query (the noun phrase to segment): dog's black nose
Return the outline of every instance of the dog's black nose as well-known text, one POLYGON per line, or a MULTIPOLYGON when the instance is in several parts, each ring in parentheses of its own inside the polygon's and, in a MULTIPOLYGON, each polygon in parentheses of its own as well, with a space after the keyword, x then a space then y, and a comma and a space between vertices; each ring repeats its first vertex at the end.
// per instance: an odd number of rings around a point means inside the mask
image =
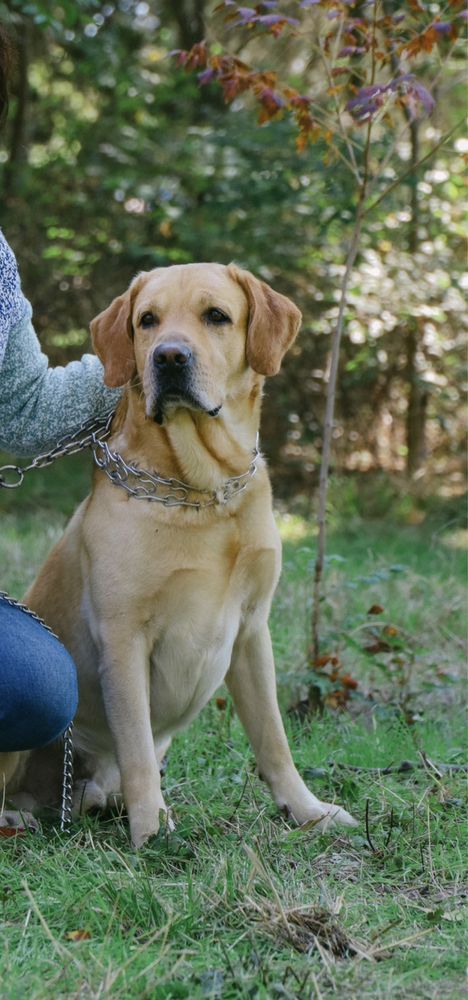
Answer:
POLYGON ((160 343, 156 348, 153 357, 155 366, 161 370, 171 371, 176 370, 188 365, 192 359, 192 352, 188 346, 182 343, 174 341, 160 343))

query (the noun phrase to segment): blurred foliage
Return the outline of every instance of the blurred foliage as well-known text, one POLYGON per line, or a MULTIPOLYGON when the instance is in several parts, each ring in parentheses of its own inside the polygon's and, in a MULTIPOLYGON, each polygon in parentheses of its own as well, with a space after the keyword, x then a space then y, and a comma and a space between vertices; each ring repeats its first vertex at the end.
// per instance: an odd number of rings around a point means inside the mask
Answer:
MULTIPOLYGON (((24 288, 33 305, 36 329, 53 363, 65 363, 89 347, 88 322, 142 269, 200 259, 239 262, 296 300, 304 312, 304 328, 279 377, 266 387, 263 442, 284 491, 309 491, 319 459, 330 336, 337 310, 337 287, 343 267, 350 211, 351 178, 339 159, 332 160, 324 139, 299 154, 292 125, 283 119, 257 127, 241 97, 227 109, 215 87, 200 88, 168 57, 173 49, 198 42, 203 24, 212 23, 215 4, 208 1, 73 0, 0 0, 0 15, 17 45, 17 64, 9 119, 0 151, 1 223, 18 256, 24 288)), ((409 238, 411 179, 394 189, 367 220, 354 275, 343 350, 335 436, 335 466, 344 470, 379 468, 395 473, 405 468, 409 379, 418 377, 428 472, 438 475, 441 491, 458 491, 462 480, 463 244, 460 198, 467 145, 456 133, 418 172, 417 240, 409 238), (408 331, 417 346, 409 374, 408 331)), ((434 115, 420 129, 421 155, 455 124, 463 110, 463 65, 459 48, 447 42, 446 49, 423 53, 420 64, 440 62, 434 115)), ((305 50, 282 41, 277 54, 292 82, 312 80, 318 68, 305 50)), ((412 153, 402 119, 396 154, 403 174, 412 153)), ((372 155, 385 159, 391 138, 387 129, 372 155)), ((231 28, 228 43, 238 52, 244 41, 231 28)), ((384 183, 394 180, 394 167, 387 167, 384 183)))

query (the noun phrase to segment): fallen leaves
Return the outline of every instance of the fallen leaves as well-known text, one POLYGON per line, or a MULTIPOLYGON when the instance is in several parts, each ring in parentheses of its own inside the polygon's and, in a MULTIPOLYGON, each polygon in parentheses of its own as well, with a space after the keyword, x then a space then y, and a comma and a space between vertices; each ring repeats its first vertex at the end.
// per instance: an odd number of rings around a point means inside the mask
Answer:
POLYGON ((298 952, 307 953, 315 949, 323 948, 336 957, 347 958, 363 954, 363 949, 359 944, 351 939, 333 915, 324 907, 317 905, 283 908, 281 913, 276 905, 268 899, 253 899, 249 897, 248 902, 251 908, 258 916, 264 928, 271 936, 281 938, 298 952))
POLYGON ((65 937, 68 941, 79 942, 87 940, 90 940, 92 936, 90 931, 85 929, 77 929, 66 932, 65 937))

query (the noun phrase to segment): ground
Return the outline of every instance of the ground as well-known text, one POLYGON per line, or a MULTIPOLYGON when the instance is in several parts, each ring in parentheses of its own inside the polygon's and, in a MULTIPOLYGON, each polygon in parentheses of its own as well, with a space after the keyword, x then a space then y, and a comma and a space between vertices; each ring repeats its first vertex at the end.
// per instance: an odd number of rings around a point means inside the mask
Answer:
MULTIPOLYGON (((140 853, 130 849, 125 818, 86 818, 63 836, 48 821, 39 832, 0 840, 0 1000, 82 998, 300 998, 460 998, 464 996, 463 963, 466 833, 463 805, 467 752, 460 679, 463 669, 463 595, 464 573, 458 504, 431 504, 416 518, 403 503, 383 515, 374 502, 369 519, 343 483, 335 485, 331 495, 326 597, 322 617, 322 648, 338 662, 325 664, 314 683, 331 707, 338 692, 352 693, 345 710, 300 717, 287 709, 305 696, 311 677, 307 662, 311 570, 315 540, 312 521, 304 516, 279 514, 285 549, 283 575, 271 617, 280 695, 296 763, 318 797, 342 802, 360 821, 359 829, 326 835, 295 827, 278 812, 255 774, 249 746, 224 690, 172 747, 164 780, 165 796, 178 822, 175 834, 163 833, 140 853), (404 760, 413 761, 414 769, 381 774, 371 768, 396 767, 404 760), (341 684, 344 674, 358 682, 357 689, 341 684)), ((1 583, 16 597, 23 592, 85 487, 88 472, 82 460, 66 460, 44 473, 33 473, 19 494, 2 494, 1 583)))

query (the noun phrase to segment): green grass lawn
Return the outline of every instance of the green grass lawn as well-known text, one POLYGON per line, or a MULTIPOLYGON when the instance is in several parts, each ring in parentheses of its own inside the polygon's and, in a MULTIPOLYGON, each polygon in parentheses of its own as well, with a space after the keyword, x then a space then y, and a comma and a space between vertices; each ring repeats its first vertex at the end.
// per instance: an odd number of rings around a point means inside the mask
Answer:
MULTIPOLYGON (((130 849, 125 819, 86 818, 64 837, 47 825, 37 834, 0 840, 0 994, 1 1000, 90 998, 310 998, 463 998, 463 964, 466 842, 465 779, 462 771, 434 771, 430 764, 465 764, 467 755, 462 698, 465 569, 458 509, 431 508, 422 524, 410 527, 403 516, 364 517, 355 507, 343 509, 339 483, 332 494, 326 597, 323 602, 322 643, 359 683, 346 710, 298 720, 286 709, 305 693, 310 677, 307 660, 311 570, 315 541, 312 526, 299 516, 279 517, 284 543, 284 571, 271 618, 281 697, 296 763, 319 798, 340 800, 361 822, 355 831, 323 835, 296 829, 278 813, 254 772, 252 754, 231 705, 211 703, 197 721, 173 743, 164 780, 166 802, 173 808, 178 828, 137 853, 130 849), (389 626, 396 631, 388 647, 373 655, 362 648, 389 626), (385 775, 370 771, 407 759, 422 765, 416 770, 385 775), (367 614, 372 604, 384 609, 377 615, 367 614)), ((0 585, 20 597, 85 489, 88 473, 83 459, 69 459, 42 473, 33 473, 20 492, 1 495, 0 585)), ((335 688, 325 669, 318 681, 325 697, 335 688)))

